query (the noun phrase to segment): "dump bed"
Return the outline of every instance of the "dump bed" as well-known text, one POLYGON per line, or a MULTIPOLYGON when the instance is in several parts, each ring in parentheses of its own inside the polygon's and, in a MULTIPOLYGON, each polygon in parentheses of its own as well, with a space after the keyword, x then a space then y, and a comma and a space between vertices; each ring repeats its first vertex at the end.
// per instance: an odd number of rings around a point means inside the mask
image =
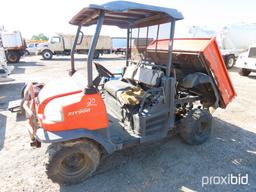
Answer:
MULTIPOLYGON (((173 64, 179 68, 190 73, 197 72, 203 72, 207 74, 212 77, 219 92, 220 98, 220 107, 225 108, 231 101, 236 95, 235 91, 220 52, 215 38, 175 38, 173 45, 173 64)), ((167 39, 160 39, 162 40, 152 41, 147 48, 147 56, 157 64, 166 64, 168 60, 168 46, 171 40, 167 39)))
POLYGON ((24 43, 20 32, 19 31, 15 31, 13 32, 1 32, 1 37, 0 37, 2 41, 3 47, 6 49, 19 49, 23 47, 24 47, 24 43))
MULTIPOLYGON (((112 48, 112 41, 110 36, 100 36, 97 43, 96 50, 111 50, 112 48)), ((91 41, 92 41, 93 36, 89 35, 88 36, 84 36, 82 43, 76 46, 76 49, 87 50, 89 49, 91 41)), ((64 40, 65 45, 65 49, 71 49, 73 44, 74 36, 72 35, 62 35, 62 36, 64 40)))

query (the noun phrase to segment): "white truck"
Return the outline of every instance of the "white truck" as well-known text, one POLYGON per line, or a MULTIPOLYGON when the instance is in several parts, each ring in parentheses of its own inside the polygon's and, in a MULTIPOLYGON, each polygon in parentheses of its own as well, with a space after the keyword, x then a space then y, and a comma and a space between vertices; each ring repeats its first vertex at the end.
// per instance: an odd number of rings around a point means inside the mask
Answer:
POLYGON ((13 66, 7 66, 5 54, 5 52, 4 48, 0 47, 0 83, 3 82, 11 81, 14 79, 8 78, 8 76, 11 72, 13 70, 13 66))
POLYGON ((26 57, 28 55, 35 55, 37 51, 37 48, 39 44, 38 42, 32 42, 28 44, 26 50, 25 49, 25 53, 26 57))
POLYGON ((15 63, 19 62, 20 58, 24 55, 26 48, 26 44, 23 38, 22 37, 21 32, 17 31, 9 32, 2 30, 0 32, 0 46, 4 48, 6 56, 7 62, 11 63, 15 63))
POLYGON ((245 53, 240 54, 236 62, 235 66, 238 68, 240 68, 239 74, 243 76, 247 76, 252 72, 256 72, 256 43, 254 44, 253 44, 249 47, 248 51, 244 52, 245 53))
MULTIPOLYGON (((53 54, 54 55, 70 55, 71 51, 73 45, 74 37, 73 35, 63 34, 59 34, 55 36, 54 36, 49 39, 48 43, 43 44, 43 46, 38 45, 37 50, 37 54, 42 55, 43 59, 49 60, 52 59, 53 54)), ((104 54, 108 54, 111 52, 112 46, 112 42, 111 37, 107 36, 100 36, 97 44, 96 49, 94 56, 94 58, 99 58, 100 55, 104 54)), ((89 50, 90 45, 92 38, 92 36, 85 36, 81 35, 79 40, 77 41, 80 42, 76 47, 75 53, 83 53, 87 54, 89 50)))
POLYGON ((223 27, 219 30, 216 31, 203 28, 204 27, 195 26, 191 27, 189 32, 194 36, 192 37, 203 37, 216 36, 218 44, 220 48, 222 55, 223 58, 228 69, 229 68, 230 68, 234 65, 239 54, 247 50, 251 44, 256 43, 256 23, 252 23, 250 24, 234 24, 223 27))

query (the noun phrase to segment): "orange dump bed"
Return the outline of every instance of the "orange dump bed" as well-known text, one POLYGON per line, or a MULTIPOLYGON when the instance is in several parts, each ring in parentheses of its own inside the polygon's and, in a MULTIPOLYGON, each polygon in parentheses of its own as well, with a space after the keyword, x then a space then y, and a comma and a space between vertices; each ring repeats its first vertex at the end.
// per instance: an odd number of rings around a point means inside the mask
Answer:
MULTIPOLYGON (((175 38, 173 45, 173 63, 180 65, 185 69, 189 68, 191 72, 192 71, 204 71, 213 78, 217 88, 221 96, 220 107, 225 108, 231 101, 236 95, 236 93, 223 60, 220 52, 215 38, 175 38)), ((152 59, 155 63, 162 64, 166 64, 168 60, 168 56, 167 52, 170 41, 169 39, 162 39, 155 41, 151 42, 147 49, 147 56, 152 59)))

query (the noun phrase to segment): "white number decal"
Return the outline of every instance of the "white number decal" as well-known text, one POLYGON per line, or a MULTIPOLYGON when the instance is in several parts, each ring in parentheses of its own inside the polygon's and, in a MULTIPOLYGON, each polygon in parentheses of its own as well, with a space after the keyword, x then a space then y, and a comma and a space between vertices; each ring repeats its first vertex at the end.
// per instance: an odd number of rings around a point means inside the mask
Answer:
POLYGON ((95 98, 88 98, 87 107, 92 106, 98 105, 96 103, 96 102, 95 98))

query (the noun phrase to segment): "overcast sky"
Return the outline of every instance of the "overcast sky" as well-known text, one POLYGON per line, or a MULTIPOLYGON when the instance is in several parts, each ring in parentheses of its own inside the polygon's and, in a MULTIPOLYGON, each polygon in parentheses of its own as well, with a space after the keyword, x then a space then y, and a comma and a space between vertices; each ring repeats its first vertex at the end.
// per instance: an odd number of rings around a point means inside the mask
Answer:
MULTIPOLYGON (((44 33, 49 36, 55 33, 61 32, 64 33, 75 33, 76 27, 69 24, 69 20, 79 11, 84 7, 91 3, 96 4, 101 4, 110 1, 102 0, 22 0, 1 0, 0 25, 3 25, 7 31, 16 30, 21 31, 24 37, 29 38, 34 34, 44 33)), ((184 20, 177 23, 176 32, 177 36, 182 36, 186 31, 188 26, 196 25, 203 26, 207 26, 210 28, 216 29, 224 25, 227 25, 235 23, 250 22, 256 22, 256 13, 255 9, 256 5, 256 1, 250 0, 190 0, 142 0, 138 1, 130 0, 131 1, 148 4, 160 6, 174 8, 182 12, 184 16, 184 20)), ((107 27, 107 30, 103 30, 103 35, 120 36, 119 30, 114 28, 110 30, 107 27)), ((93 33, 93 29, 88 29, 87 33, 93 33)))

